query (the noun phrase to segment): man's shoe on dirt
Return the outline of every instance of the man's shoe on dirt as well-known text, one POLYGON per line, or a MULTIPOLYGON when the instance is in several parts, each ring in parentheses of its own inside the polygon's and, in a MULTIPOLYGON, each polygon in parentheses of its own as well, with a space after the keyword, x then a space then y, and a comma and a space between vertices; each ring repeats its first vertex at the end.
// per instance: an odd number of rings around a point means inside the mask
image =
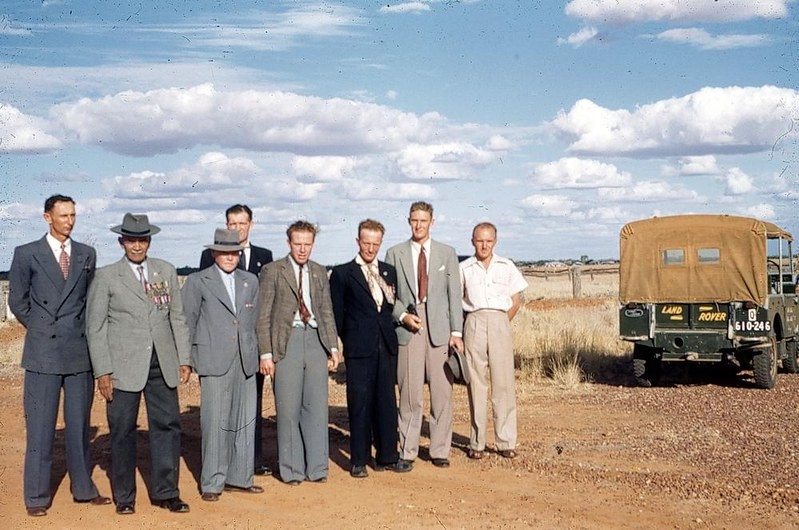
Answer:
POLYGON ((157 506, 162 508, 167 509, 171 512, 176 513, 187 513, 190 509, 188 504, 183 501, 178 497, 173 498, 169 499, 154 501, 153 500, 153 504, 157 506))
POLYGON ((46 515, 47 511, 45 507, 28 507, 27 509, 26 507, 27 514, 28 516, 35 517, 41 517, 46 515))
POLYGON ((368 477, 368 473, 365 466, 361 465, 357 465, 352 467, 350 474, 353 478, 364 478, 368 477))
POLYGON ((442 468, 447 468, 451 465, 448 459, 440 458, 434 458, 432 459, 432 463, 435 467, 442 468))
POLYGON ((413 461, 409 460, 399 459, 395 467, 395 471, 399 473, 403 473, 411 471, 413 468, 413 461))
POLYGON ((388 464, 382 464, 375 462, 373 468, 376 472, 391 471, 397 471, 397 467, 398 463, 396 462, 388 464))

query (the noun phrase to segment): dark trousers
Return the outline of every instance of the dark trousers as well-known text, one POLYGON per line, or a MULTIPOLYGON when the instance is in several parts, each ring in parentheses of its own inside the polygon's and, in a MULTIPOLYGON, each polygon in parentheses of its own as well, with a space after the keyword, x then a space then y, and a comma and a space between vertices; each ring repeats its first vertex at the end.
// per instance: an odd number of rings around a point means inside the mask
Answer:
POLYGON ((255 449, 254 462, 255 469, 262 468, 265 464, 263 446, 263 437, 262 430, 263 426, 262 409, 263 387, 264 389, 265 376, 258 371, 256 374, 256 407, 255 428, 254 445, 255 449))
POLYGON ((351 435, 350 439, 351 463, 354 466, 366 465, 370 460, 372 442, 375 448, 375 462, 379 464, 392 464, 398 461, 398 436, 397 423, 398 419, 396 399, 394 387, 396 382, 397 357, 390 354, 381 337, 372 356, 361 358, 347 358, 346 363, 347 393, 347 403, 351 435))
POLYGON ((51 476, 55 430, 62 387, 64 394, 64 409, 66 461, 72 495, 76 500, 87 500, 98 496, 98 491, 91 477, 91 467, 89 451, 89 420, 95 382, 90 371, 65 375, 25 371, 23 404, 26 424, 26 448, 24 468, 24 500, 26 507, 49 507, 52 501, 51 476))
POLYGON ((136 428, 140 401, 143 392, 147 411, 150 452, 150 498, 155 501, 178 497, 178 475, 181 441, 180 413, 176 388, 169 388, 163 378, 157 358, 154 352, 151 361, 148 379, 143 391, 133 392, 114 390, 112 401, 107 403, 107 414, 112 444, 111 484, 115 502, 119 504, 129 504, 135 502, 136 492, 135 470, 136 464, 136 428))

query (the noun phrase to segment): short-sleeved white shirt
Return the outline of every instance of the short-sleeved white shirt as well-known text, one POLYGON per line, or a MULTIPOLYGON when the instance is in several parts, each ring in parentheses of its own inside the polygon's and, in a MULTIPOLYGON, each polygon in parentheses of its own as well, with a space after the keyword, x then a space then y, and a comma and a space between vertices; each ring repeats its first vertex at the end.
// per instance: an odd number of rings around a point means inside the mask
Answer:
POLYGON ((465 260, 460 264, 464 311, 469 312, 486 309, 508 311, 513 305, 512 296, 525 290, 528 286, 521 273, 512 261, 494 254, 487 269, 483 265, 477 258, 473 256, 465 260))

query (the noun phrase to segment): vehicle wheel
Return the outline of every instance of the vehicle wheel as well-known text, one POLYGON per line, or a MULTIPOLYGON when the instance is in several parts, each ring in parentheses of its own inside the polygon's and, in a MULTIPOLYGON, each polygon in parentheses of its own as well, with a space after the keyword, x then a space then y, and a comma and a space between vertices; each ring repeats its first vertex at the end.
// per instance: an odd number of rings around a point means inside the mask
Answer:
POLYGON ((770 338, 770 345, 761 349, 761 351, 753 356, 753 367, 755 383, 757 387, 765 389, 771 389, 776 385, 777 367, 777 348, 776 337, 772 335, 770 338))
POLYGON ((785 343, 786 357, 782 361, 783 369, 788 373, 794 374, 799 372, 799 359, 797 359, 798 348, 797 347, 798 344, 796 340, 793 340, 785 343))
POLYGON ((642 387, 647 387, 656 386, 659 382, 662 371, 662 361, 656 357, 652 349, 641 345, 636 344, 634 347, 633 358, 633 368, 634 376, 638 385, 642 387))

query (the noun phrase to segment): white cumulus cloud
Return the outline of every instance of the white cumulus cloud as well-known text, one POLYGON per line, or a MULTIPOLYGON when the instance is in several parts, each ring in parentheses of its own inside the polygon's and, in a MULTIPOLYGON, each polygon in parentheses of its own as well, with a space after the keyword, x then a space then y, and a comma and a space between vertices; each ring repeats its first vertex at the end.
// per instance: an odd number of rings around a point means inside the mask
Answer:
POLYGON ((663 165, 661 168, 661 175, 665 177, 684 176, 713 175, 717 175, 721 171, 717 164, 716 156, 711 155, 705 155, 701 156, 692 156, 682 157, 677 160, 676 165, 663 165))
POLYGON ((37 153, 53 151, 62 148, 62 143, 60 139, 48 132, 48 125, 45 120, 25 114, 13 106, 0 104, 0 153, 37 153))
POLYGON ((705 0, 571 0, 565 7, 565 12, 568 16, 597 23, 625 24, 656 21, 675 22, 695 22, 699 21, 720 22, 740 21, 759 18, 768 19, 782 18, 788 16, 788 4, 794 0, 726 0, 722 2, 705 0))
POLYGON ((766 203, 758 203, 760 204, 753 205, 743 209, 739 212, 743 215, 759 219, 766 220, 774 219, 777 216, 773 205, 766 203))
POLYGON ((771 39, 768 35, 758 34, 745 35, 741 34, 713 35, 701 28, 676 28, 664 31, 654 36, 658 40, 683 44, 691 45, 704 50, 724 50, 736 48, 761 46, 769 43, 771 39))
POLYGON ((568 150, 573 153, 638 156, 690 156, 720 153, 749 153, 773 148, 778 139, 796 138, 796 132, 792 132, 792 122, 799 113, 799 94, 796 90, 771 86, 756 87, 731 87, 723 88, 707 87, 683 97, 667 99, 632 109, 607 109, 587 99, 578 100, 568 112, 560 111, 552 124, 556 131, 572 142, 568 150))
POLYGON ((632 180, 630 173, 618 169, 615 165, 592 160, 570 157, 566 157, 552 162, 536 165, 532 172, 532 180, 541 187, 545 189, 572 188, 598 188, 627 186, 632 180))
POLYGON ((387 4, 382 6, 379 11, 385 13, 419 13, 429 11, 431 10, 430 5, 424 2, 414 1, 416 2, 404 2, 393 4, 387 4))
POLYGON ((565 38, 558 38, 558 44, 567 44, 577 48, 594 39, 599 33, 596 27, 590 26, 582 28, 577 32, 571 34, 565 38))
POLYGON ((673 186, 666 182, 660 181, 644 181, 636 183, 633 187, 619 188, 602 188, 596 191, 599 198, 604 200, 616 202, 645 202, 668 201, 674 202, 687 201, 696 201, 699 197, 698 192, 679 186, 673 186))
POLYGON ((739 168, 731 168, 724 177, 726 184, 726 193, 729 195, 739 195, 748 193, 753 190, 753 179, 739 168))
POLYGON ((496 159, 497 154, 474 146, 470 144, 453 142, 453 143, 424 145, 418 144, 412 144, 403 149, 397 157, 396 162, 402 174, 408 178, 415 179, 461 179, 471 177, 476 169, 484 167, 496 159))
POLYGON ((577 202, 566 196, 562 195, 552 195, 534 194, 526 198, 522 201, 522 205, 531 213, 536 216, 545 217, 567 217, 571 215, 578 209, 579 205, 577 202))
POLYGON ((171 88, 144 92, 126 91, 96 99, 83 98, 77 101, 56 105, 51 110, 51 117, 78 143, 97 145, 117 153, 141 156, 172 152, 203 145, 247 149, 257 151, 287 152, 303 155, 346 155, 403 150, 408 144, 426 143, 435 136, 437 142, 456 134, 443 117, 435 112, 418 115, 379 105, 336 98, 327 99, 280 91, 218 91, 209 83, 185 89, 171 88))

